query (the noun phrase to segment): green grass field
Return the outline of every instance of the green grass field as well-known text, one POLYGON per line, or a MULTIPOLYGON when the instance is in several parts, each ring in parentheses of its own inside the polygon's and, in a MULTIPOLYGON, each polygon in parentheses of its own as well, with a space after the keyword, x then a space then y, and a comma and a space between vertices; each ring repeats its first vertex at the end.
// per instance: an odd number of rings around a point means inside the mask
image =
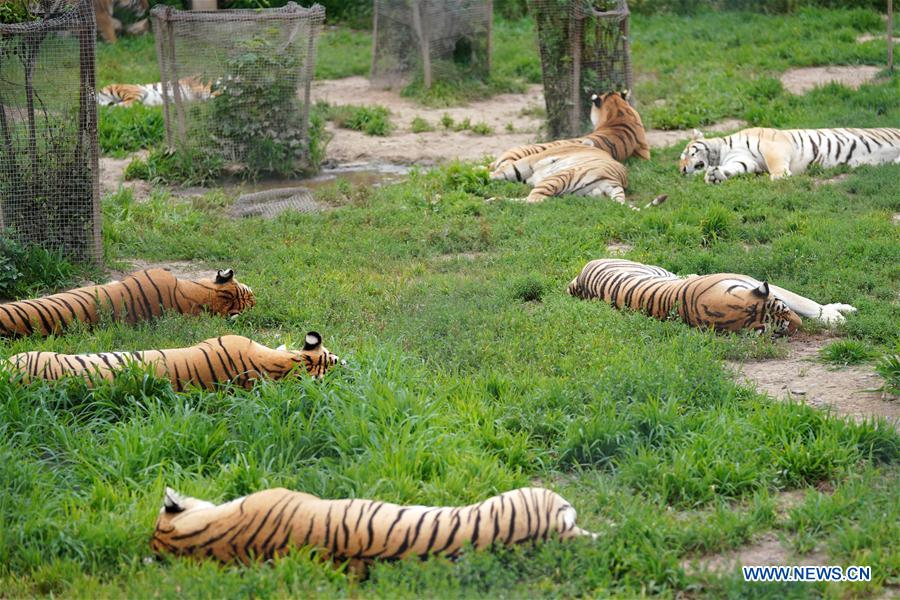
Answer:
MULTIPOLYGON (((661 192, 670 195, 666 205, 638 213, 604 200, 567 197, 531 206, 502 200, 526 195, 520 185, 489 182, 477 164, 451 164, 378 189, 337 182, 319 194, 335 211, 236 221, 222 214, 232 199, 216 190, 189 201, 158 192, 140 204, 125 190, 103 200, 106 260, 191 261, 212 269, 230 267, 256 291, 258 305, 234 321, 174 316, 133 328, 115 324, 54 338, 3 341, 0 356, 35 349, 75 352, 184 346, 223 333, 240 333, 270 345, 297 345, 312 328, 349 364, 317 383, 306 379, 263 384, 255 389, 175 394, 167 384, 135 374, 90 391, 78 383, 21 386, 0 378, 0 596, 215 598, 242 596, 506 597, 641 596, 808 598, 869 596, 896 592, 900 578, 900 433, 884 420, 855 423, 800 404, 776 402, 734 382, 724 360, 780 356, 785 342, 744 335, 718 335, 567 297, 564 286, 588 260, 609 255, 607 244, 628 244, 626 257, 685 273, 742 272, 824 302, 848 302, 859 309, 838 332, 848 341, 821 360, 868 363, 900 350, 900 226, 900 165, 861 168, 835 184, 818 182, 844 170, 808 173, 782 181, 744 177, 716 187, 677 174, 678 147, 655 151, 652 162, 629 162, 630 196, 643 204, 661 192), (278 485, 329 497, 359 497, 418 504, 468 503, 507 489, 534 483, 550 487, 574 503, 582 527, 601 534, 596 542, 556 543, 466 555, 456 563, 441 559, 375 565, 363 582, 297 552, 273 563, 240 568, 150 558, 149 540, 165 486, 217 502, 278 485), (697 557, 740 547, 762 532, 778 535, 796 552, 822 552, 828 564, 872 566, 869 584, 744 584, 737 573, 699 572, 687 565, 697 557), (795 489, 802 498, 786 510, 781 493, 795 489)), ((809 11, 785 18, 732 13, 634 19, 639 106, 655 125, 688 126, 736 116, 779 126, 900 125, 900 78, 851 90, 831 85, 799 98, 787 95, 773 77, 793 64, 877 63, 882 52, 874 42, 858 46, 847 39, 880 26, 878 14, 861 11, 809 11)), ((526 46, 527 21, 498 27, 498 72, 534 81, 534 61, 499 40, 526 46)), ((368 58, 356 56, 345 66, 325 51, 350 45, 366 52, 369 44, 338 29, 320 48, 320 68, 332 76, 364 73, 368 58)), ((120 49, 100 50, 101 83, 118 76, 152 80, 150 67, 117 61, 120 49)))

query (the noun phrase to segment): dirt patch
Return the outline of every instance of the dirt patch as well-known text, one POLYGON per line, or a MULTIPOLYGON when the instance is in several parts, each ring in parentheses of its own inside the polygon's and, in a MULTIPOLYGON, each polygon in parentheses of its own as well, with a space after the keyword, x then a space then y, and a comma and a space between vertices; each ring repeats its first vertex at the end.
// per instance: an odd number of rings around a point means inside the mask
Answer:
MULTIPOLYGON (((861 35, 856 38, 856 43, 865 43, 878 40, 886 41, 887 36, 884 34, 874 35, 870 33, 866 33, 861 35)), ((900 44, 900 37, 893 37, 894 44, 896 45, 900 44)))
POLYGON ((822 552, 813 552, 799 557, 783 544, 776 534, 772 532, 767 532, 757 537, 752 543, 732 551, 724 553, 709 555, 684 561, 682 567, 690 574, 710 571, 717 572, 729 572, 737 570, 742 566, 786 565, 812 566, 828 564, 828 557, 822 552))
POLYGON ((217 267, 209 267, 200 262, 182 261, 160 262, 150 262, 139 259, 126 259, 123 261, 131 266, 125 270, 116 270, 110 272, 111 279, 119 279, 135 271, 154 268, 164 268, 168 269, 175 275, 180 278, 195 279, 201 279, 214 277, 217 269, 224 269, 229 268, 229 265, 224 265, 217 267))
MULTIPOLYGON (((653 148, 662 148, 683 142, 685 142, 691 138, 693 130, 663 130, 651 129, 646 132, 649 145, 653 148)), ((727 119, 712 125, 701 128, 705 133, 729 133, 746 127, 746 122, 736 119, 727 119)))
POLYGON ((373 159, 393 163, 431 165, 452 160, 479 160, 485 156, 493 156, 511 147, 534 141, 543 121, 534 115, 533 107, 544 105, 542 86, 531 85, 524 94, 502 94, 483 101, 472 102, 466 106, 443 108, 425 108, 402 96, 396 91, 381 89, 371 86, 365 77, 352 77, 343 79, 313 82, 312 96, 315 101, 323 100, 333 105, 383 105, 390 109, 395 132, 388 136, 371 136, 355 131, 327 126, 333 137, 326 148, 329 162, 342 163, 373 159), (444 130, 440 124, 441 117, 447 113, 457 124, 467 119, 473 124, 483 122, 493 128, 494 133, 484 136, 474 134, 468 131, 457 132, 444 130), (425 119, 436 131, 413 134, 409 125, 416 116, 425 119), (508 123, 514 128, 513 133, 507 130, 508 123))
POLYGON ((873 81, 881 69, 875 66, 856 65, 854 66, 832 66, 791 69, 781 75, 781 82, 785 89, 791 93, 801 95, 815 88, 830 82, 838 83, 854 89, 858 88, 863 84, 873 81))
POLYGON ((633 245, 622 242, 613 242, 608 244, 607 244, 606 248, 610 256, 621 256, 630 251, 634 249, 633 245))
POLYGON ((884 417, 896 426, 900 426, 900 401, 884 398, 880 392, 869 391, 883 386, 883 381, 868 365, 835 368, 817 360, 819 350, 834 338, 823 337, 805 338, 798 336, 788 342, 788 353, 787 358, 729 363, 739 381, 757 389, 777 399, 801 401, 817 408, 833 410, 835 414, 852 417, 857 420, 874 417, 884 417))
POLYGON ((842 173, 832 177, 822 178, 814 178, 813 183, 813 187, 818 187, 824 185, 833 185, 841 182, 845 180, 850 177, 850 173, 842 173))
MULTIPOLYGON (((328 162, 332 164, 361 161, 381 161, 398 164, 432 165, 453 160, 480 160, 487 156, 496 156, 509 148, 536 141, 543 122, 540 109, 544 106, 542 86, 530 85, 524 94, 502 94, 461 107, 427 108, 400 96, 398 91, 375 88, 363 76, 313 82, 312 99, 326 101, 333 105, 362 104, 367 105, 380 104, 390 109, 395 131, 389 136, 370 136, 358 131, 336 128, 329 124, 327 129, 333 136, 327 147, 328 162), (472 124, 486 122, 494 131, 489 135, 477 135, 468 131, 458 132, 444 130, 439 122, 445 113, 458 123, 468 118, 472 124), (431 132, 412 133, 410 125, 415 117, 423 118, 437 130, 431 132)), ((653 147, 666 147, 690 139, 691 130, 664 131, 651 129, 647 131, 648 142, 653 147)), ((711 132, 729 132, 745 127, 745 122, 730 118, 705 129, 711 132)))
POLYGON ((146 158, 147 152, 141 151, 132 156, 124 158, 100 157, 99 162, 99 177, 101 198, 118 191, 119 187, 123 186, 133 191, 134 198, 139 201, 144 200, 150 195, 151 189, 150 183, 140 180, 124 181, 124 171, 133 159, 137 157, 146 158))

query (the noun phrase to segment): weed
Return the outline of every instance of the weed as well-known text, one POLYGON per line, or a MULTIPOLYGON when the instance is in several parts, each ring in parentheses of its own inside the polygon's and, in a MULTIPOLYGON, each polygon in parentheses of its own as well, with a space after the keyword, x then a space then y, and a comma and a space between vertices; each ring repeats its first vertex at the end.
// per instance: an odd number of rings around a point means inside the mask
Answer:
POLYGON ((871 360, 873 357, 873 352, 870 346, 860 341, 852 339, 846 339, 833 342, 823 347, 820 351, 820 355, 822 360, 840 365, 850 365, 857 364, 871 360))
POLYGON ((452 116, 448 113, 444 113, 441 118, 440 122, 441 126, 448 130, 453 129, 455 125, 455 122, 452 116))
POLYGON ((340 105, 328 107, 327 117, 338 127, 360 131, 372 136, 384 136, 389 135, 393 127, 390 121, 390 111, 385 107, 376 105, 370 106, 340 105))
POLYGON ((416 116, 411 123, 411 132, 416 133, 430 132, 435 130, 434 126, 422 117, 416 116))
POLYGON ((470 126, 469 130, 473 133, 477 135, 483 135, 481 136, 491 135, 494 133, 494 129, 489 125, 485 122, 479 122, 470 126))
POLYGON ((884 391, 889 394, 900 396, 900 354, 887 354, 876 363, 875 370, 885 380, 884 387, 884 391))

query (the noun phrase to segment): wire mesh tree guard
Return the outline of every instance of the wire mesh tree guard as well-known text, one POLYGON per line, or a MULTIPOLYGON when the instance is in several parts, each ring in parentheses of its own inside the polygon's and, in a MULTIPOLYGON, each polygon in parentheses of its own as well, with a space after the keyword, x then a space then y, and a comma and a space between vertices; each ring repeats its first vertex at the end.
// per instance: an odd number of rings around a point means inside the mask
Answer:
POLYGON ((491 69, 493 0, 374 0, 372 61, 370 79, 373 85, 386 88, 406 85, 418 79, 427 90, 437 81, 453 82, 473 78, 488 79, 491 69))
POLYGON ((95 59, 96 31, 91 0, 78 0, 74 2, 42 2, 45 12, 36 21, 0 25, 0 235, 11 235, 23 244, 32 244, 63 253, 74 262, 98 262, 102 256, 101 221, 100 217, 95 59))
POLYGON ((309 164, 309 129, 310 85, 314 75, 316 45, 325 17, 325 9, 317 4, 307 9, 290 1, 285 7, 257 10, 183 11, 159 4, 151 11, 161 76, 166 137, 169 147, 212 155, 252 176, 261 172, 288 175, 309 164))
MULTIPOLYGON (((529 0, 530 10, 536 21, 540 50, 549 135, 553 138, 580 136, 590 129, 589 106, 591 94, 627 89, 632 90, 632 69, 629 34, 629 12, 627 0, 529 0)), ((633 92, 628 99, 633 104, 633 92)))

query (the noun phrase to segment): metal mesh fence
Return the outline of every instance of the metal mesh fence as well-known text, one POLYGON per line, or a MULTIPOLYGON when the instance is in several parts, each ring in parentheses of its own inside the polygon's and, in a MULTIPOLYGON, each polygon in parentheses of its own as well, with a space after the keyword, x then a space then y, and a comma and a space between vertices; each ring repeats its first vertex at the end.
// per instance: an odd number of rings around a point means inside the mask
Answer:
MULTIPOLYGON (((531 13, 536 21, 540 49, 549 135, 554 138, 579 136, 590 130, 589 109, 591 94, 617 90, 632 89, 632 72, 629 37, 629 12, 627 0, 529 0, 531 13)), ((633 92, 628 99, 633 103, 633 92)))
POLYGON ((33 22, 0 25, 0 235, 10 235, 21 242, 61 251, 75 262, 95 262, 101 259, 97 118, 95 74, 95 27, 91 0, 61 4, 54 14, 45 14, 33 22))
POLYGON ((487 79, 491 68, 493 0, 375 0, 371 80, 374 85, 384 87, 403 86, 418 80, 427 88, 437 81, 456 81, 473 78, 487 79))
POLYGON ((290 174, 309 162, 309 128, 310 84, 314 74, 316 43, 325 18, 325 9, 318 4, 306 9, 290 1, 285 7, 264 10, 182 11, 158 4, 151 12, 161 76, 166 134, 169 146, 205 156, 211 156, 249 174, 266 173, 290 174))

